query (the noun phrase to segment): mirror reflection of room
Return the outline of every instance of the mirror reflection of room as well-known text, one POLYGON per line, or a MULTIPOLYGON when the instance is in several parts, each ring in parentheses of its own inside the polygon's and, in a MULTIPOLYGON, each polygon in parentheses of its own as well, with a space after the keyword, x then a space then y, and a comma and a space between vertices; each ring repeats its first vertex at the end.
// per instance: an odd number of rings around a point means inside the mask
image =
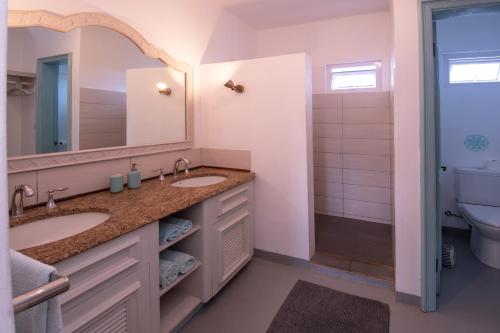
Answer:
POLYGON ((178 142, 186 140, 185 91, 185 73, 170 68, 160 60, 145 56, 133 42, 119 33, 103 27, 88 26, 63 33, 44 28, 8 28, 8 72, 7 103, 8 153, 9 157, 124 146, 178 142))

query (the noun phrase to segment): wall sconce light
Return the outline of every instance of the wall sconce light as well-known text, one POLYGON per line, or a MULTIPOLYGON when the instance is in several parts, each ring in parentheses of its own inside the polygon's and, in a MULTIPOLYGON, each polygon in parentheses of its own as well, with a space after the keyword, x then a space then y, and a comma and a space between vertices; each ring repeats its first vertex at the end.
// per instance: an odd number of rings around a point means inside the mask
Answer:
POLYGON ((232 80, 228 80, 230 81, 226 82, 224 86, 238 93, 243 93, 245 89, 243 85, 240 84, 236 85, 234 84, 232 80))
POLYGON ((168 88, 167 84, 163 82, 158 82, 156 86, 158 90, 159 93, 164 95, 169 96, 172 94, 172 90, 169 88, 168 88))

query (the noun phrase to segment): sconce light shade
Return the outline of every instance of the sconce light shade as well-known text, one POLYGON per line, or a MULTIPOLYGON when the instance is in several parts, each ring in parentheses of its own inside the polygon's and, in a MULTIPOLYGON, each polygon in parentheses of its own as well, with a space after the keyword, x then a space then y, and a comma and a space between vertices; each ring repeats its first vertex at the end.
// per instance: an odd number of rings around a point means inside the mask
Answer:
POLYGON ((159 93, 164 95, 169 96, 172 94, 172 90, 169 88, 168 87, 166 83, 162 82, 158 82, 156 86, 158 90, 159 93))
POLYGON ((236 85, 234 84, 232 80, 228 80, 230 81, 226 82, 224 86, 238 93, 243 93, 245 89, 243 85, 240 84, 236 85))

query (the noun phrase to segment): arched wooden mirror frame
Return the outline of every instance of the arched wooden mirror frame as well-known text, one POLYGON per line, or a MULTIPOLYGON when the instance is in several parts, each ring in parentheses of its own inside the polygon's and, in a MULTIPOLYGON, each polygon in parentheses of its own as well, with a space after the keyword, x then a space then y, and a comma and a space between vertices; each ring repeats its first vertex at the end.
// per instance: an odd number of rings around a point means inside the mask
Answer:
POLYGON ((8 27, 42 27, 61 32, 67 32, 84 26, 99 26, 114 30, 131 40, 145 55, 158 59, 174 69, 185 73, 186 79, 186 140, 172 143, 166 143, 143 145, 114 147, 67 152, 33 155, 18 157, 8 158, 8 170, 10 174, 92 162, 152 154, 170 151, 193 148, 194 139, 193 78, 193 71, 190 65, 177 61, 161 49, 148 42, 139 32, 129 25, 118 19, 106 14, 90 12, 78 13, 64 16, 51 12, 42 10, 30 11, 8 10, 8 27))

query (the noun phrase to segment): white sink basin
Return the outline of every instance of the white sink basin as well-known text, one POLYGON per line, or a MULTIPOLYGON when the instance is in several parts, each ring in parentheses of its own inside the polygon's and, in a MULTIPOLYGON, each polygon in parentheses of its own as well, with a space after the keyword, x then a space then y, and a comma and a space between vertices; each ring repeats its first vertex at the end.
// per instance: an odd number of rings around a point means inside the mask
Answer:
POLYGON ((10 247, 15 250, 28 248, 45 244, 69 237, 92 228, 108 220, 109 215, 105 213, 93 212, 80 213, 69 215, 54 217, 36 221, 10 228, 10 247))
POLYGON ((171 185, 175 187, 200 187, 212 185, 223 182, 227 179, 226 177, 218 176, 205 176, 201 177, 195 177, 182 180, 172 183, 171 185))

